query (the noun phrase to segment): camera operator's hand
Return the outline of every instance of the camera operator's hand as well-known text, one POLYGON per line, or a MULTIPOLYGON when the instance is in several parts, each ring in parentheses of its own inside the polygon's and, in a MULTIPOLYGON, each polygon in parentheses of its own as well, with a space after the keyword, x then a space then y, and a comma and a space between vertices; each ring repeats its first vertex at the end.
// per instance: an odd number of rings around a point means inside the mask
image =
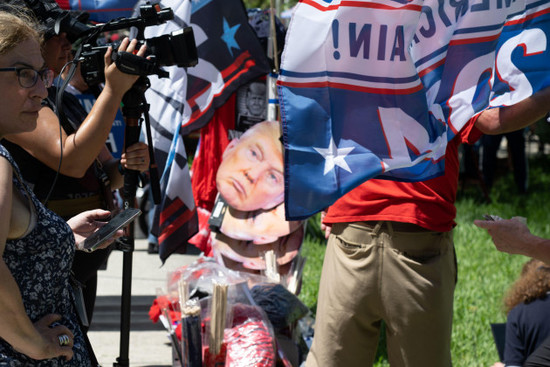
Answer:
MULTIPOLYGON (((137 81, 138 77, 137 75, 133 75, 121 72, 116 66, 111 57, 113 52, 113 48, 109 47, 104 56, 105 70, 105 85, 103 92, 109 93, 115 98, 121 100, 124 93, 130 89, 133 84, 137 81)), ((137 45, 137 39, 130 41, 127 36, 120 45, 117 51, 120 52, 125 52, 134 53, 137 45)), ((145 57, 146 46, 142 45, 135 55, 145 57)))
POLYGON ((124 169, 130 169, 135 170, 140 172, 144 172, 148 170, 150 161, 148 145, 142 142, 138 142, 130 146, 129 146, 121 156, 120 163, 124 169))

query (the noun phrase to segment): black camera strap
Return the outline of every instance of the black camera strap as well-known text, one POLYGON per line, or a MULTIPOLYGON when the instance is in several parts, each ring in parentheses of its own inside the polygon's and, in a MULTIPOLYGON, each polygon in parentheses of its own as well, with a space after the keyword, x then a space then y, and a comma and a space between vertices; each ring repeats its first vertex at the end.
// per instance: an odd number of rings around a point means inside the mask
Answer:
POLYGON ((73 306, 77 315, 77 320, 79 324, 85 344, 90 360, 92 367, 101 367, 98 361, 90 341, 87 334, 89 326, 89 322, 87 317, 84 300, 82 289, 85 286, 77 280, 72 271, 71 272, 69 282, 73 292, 73 298, 72 296, 73 306))

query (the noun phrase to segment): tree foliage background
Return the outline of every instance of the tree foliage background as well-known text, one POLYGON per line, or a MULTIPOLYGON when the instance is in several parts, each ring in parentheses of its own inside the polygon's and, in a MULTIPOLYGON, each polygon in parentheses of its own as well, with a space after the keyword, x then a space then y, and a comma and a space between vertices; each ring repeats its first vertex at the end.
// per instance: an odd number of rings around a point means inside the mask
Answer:
MULTIPOLYGON (((243 0, 244 5, 248 9, 255 8, 259 8, 264 9, 270 7, 271 0, 243 0)), ((279 6, 280 11, 286 10, 292 8, 299 0, 273 0, 274 7, 279 6)))

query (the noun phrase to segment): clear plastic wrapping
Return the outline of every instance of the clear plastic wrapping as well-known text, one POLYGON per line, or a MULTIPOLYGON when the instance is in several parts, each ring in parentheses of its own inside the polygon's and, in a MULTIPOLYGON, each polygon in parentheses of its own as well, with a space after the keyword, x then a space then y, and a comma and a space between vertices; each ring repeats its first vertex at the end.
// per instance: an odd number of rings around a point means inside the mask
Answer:
POLYGON ((161 313, 161 317, 170 320, 165 324, 179 340, 177 346, 183 367, 221 367, 275 367, 277 360, 285 362, 277 348, 276 330, 295 325, 297 320, 307 312, 307 308, 288 290, 281 283, 275 283, 265 276, 239 272, 228 269, 209 258, 200 257, 195 263, 178 269, 169 275, 166 294, 159 295, 150 314, 161 313))

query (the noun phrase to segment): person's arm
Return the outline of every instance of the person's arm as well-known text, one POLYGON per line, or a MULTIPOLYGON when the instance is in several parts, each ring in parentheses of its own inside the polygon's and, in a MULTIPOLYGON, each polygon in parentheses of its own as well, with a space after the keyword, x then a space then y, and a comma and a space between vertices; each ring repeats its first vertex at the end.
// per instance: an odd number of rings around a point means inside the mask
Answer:
POLYGON ((47 315, 33 324, 26 313, 19 288, 9 269, 4 261, 2 256, 4 252, 13 217, 12 208, 13 200, 12 189, 12 169, 7 159, 0 159, 0 212, 5 214, 4 220, 0 221, 0 279, 3 279, 0 283, 0 337, 10 344, 16 350, 34 359, 44 359, 63 356, 70 360, 73 356, 72 347, 73 335, 67 327, 59 325, 50 327, 52 323, 60 319, 61 315, 47 315), (60 347, 58 336, 63 334, 68 335, 71 341, 68 346, 60 347))
POLYGON ((119 168, 119 164, 122 166, 123 170, 132 169, 140 172, 144 172, 148 170, 150 161, 148 146, 142 142, 137 142, 126 149, 126 150, 121 156, 120 160, 113 157, 106 147, 102 151, 99 156, 99 160, 102 162, 104 170, 109 177, 112 189, 120 189, 123 185, 124 177, 119 168))
MULTIPOLYGON (((78 250, 83 250, 82 245, 85 239, 102 227, 107 224, 111 213, 110 211, 101 209, 95 209, 83 212, 67 220, 67 224, 71 227, 75 238, 75 245, 78 250)), ((111 238, 98 247, 100 249, 108 247, 115 239, 124 235, 124 231, 121 229, 116 232, 111 238)))
MULTIPOLYGON (((105 86, 89 113, 76 132, 69 135, 62 132, 61 140, 63 148, 63 153, 61 170, 62 174, 73 177, 82 177, 102 149, 108 136, 123 96, 139 77, 124 73, 117 69, 111 58, 112 51, 110 48, 106 53, 104 58, 105 66, 105 86)), ((60 157, 60 145, 59 120, 53 111, 48 106, 40 110, 36 128, 31 132, 5 136, 8 140, 20 146, 36 158, 51 168, 57 170, 60 157)), ((125 39, 119 47, 119 51, 125 51, 132 52, 136 46, 136 42, 125 39)), ((138 52, 138 56, 144 56, 146 47, 142 46, 138 52)))
POLYGON ((505 133, 518 130, 528 126, 545 116, 550 111, 550 86, 537 92, 531 96, 513 105, 504 107, 488 109, 482 112, 476 120, 475 125, 479 130, 485 134, 493 135, 505 133))
POLYGON ((532 234, 525 223, 516 218, 506 220, 489 221, 479 220, 474 220, 474 224, 479 227, 487 230, 493 241, 496 248, 500 251, 512 254, 519 254, 538 259, 550 265, 550 240, 539 237, 532 234))

